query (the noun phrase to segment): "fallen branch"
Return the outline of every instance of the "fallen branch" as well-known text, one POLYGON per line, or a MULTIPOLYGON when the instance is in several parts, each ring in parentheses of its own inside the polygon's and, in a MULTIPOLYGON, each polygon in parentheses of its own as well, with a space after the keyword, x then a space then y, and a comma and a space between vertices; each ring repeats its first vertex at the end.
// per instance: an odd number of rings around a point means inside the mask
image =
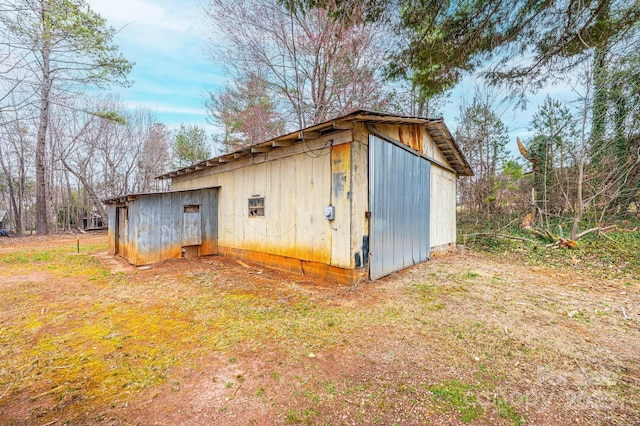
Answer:
POLYGON ((43 396, 53 393, 69 385, 68 383, 65 383, 48 391, 46 391, 31 398, 32 401, 34 401, 38 399, 43 396))
POLYGON ((523 237, 514 236, 502 234, 492 233, 477 233, 473 234, 467 234, 463 236, 466 237, 472 237, 481 236, 499 238, 516 240, 530 242, 535 244, 537 242, 533 240, 523 237))
POLYGON ((627 314, 625 308, 621 306, 619 308, 622 313, 625 320, 629 320, 630 318, 627 314))
POLYGON ((576 247, 577 245, 576 241, 571 239, 566 239, 560 236, 555 236, 548 230, 543 231, 533 227, 530 231, 534 234, 539 236, 545 239, 553 241, 551 243, 546 245, 545 248, 550 248, 556 246, 567 248, 571 249, 576 247))
POLYGON ((238 387, 236 388, 231 397, 232 400, 234 398, 236 394, 242 386, 243 383, 240 383, 238 387))
POLYGON ((596 227, 588 229, 576 235, 576 240, 590 233, 598 231, 599 232, 604 232, 612 229, 617 228, 617 225, 610 225, 612 226, 602 227, 596 227))
POLYGON ((578 362, 577 358, 574 358, 575 363, 578 365, 580 369, 587 379, 588 382, 592 381, 591 380, 587 373, 580 363, 578 362))
POLYGON ((251 266, 244 262, 238 259, 237 258, 236 262, 243 267, 247 269, 251 269, 251 266))
POLYGON ((497 230, 500 231, 501 231, 507 228, 515 222, 519 220, 519 218, 515 218, 504 226, 497 230))

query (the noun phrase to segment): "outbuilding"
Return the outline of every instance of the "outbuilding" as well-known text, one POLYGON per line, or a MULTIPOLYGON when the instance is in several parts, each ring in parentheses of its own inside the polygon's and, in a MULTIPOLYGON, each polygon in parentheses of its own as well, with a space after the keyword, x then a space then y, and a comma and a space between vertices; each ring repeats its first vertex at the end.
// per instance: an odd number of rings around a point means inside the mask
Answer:
POLYGON ((432 253, 453 250, 456 238, 456 189, 458 176, 473 176, 471 168, 442 119, 432 119, 358 110, 343 116, 163 175, 158 179, 171 179, 171 192, 135 194, 105 200, 109 208, 109 245, 111 253, 123 256, 136 265, 155 263, 170 258, 219 254, 274 268, 346 283, 362 278, 375 279, 427 260, 432 253))

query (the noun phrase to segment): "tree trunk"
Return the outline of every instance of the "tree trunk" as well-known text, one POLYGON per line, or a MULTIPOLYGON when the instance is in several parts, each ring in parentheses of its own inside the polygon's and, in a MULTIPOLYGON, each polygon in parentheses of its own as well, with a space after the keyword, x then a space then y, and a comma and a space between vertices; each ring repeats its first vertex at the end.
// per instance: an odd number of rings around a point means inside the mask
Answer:
POLYGON ((579 224, 582 219, 584 208, 583 190, 584 170, 584 161, 581 160, 578 165, 577 195, 577 203, 578 203, 575 214, 572 226, 571 236, 570 240, 575 240, 579 228, 579 224))
MULTIPOLYGON (((594 94, 592 108, 592 117, 590 142, 591 148, 591 158, 594 164, 599 165, 606 150, 605 144, 608 104, 608 87, 606 61, 607 46, 605 42, 603 45, 596 46, 594 53, 593 64, 593 74, 594 94)), ((609 5, 606 5, 607 9, 596 16, 596 25, 600 25, 606 22, 609 16, 609 5)))
POLYGON ((584 186, 584 170, 587 156, 586 137, 586 126, 588 118, 587 115, 587 108, 585 104, 583 109, 579 156, 577 165, 578 169, 577 188, 577 205, 572 226, 571 235, 570 239, 575 241, 584 212, 584 196, 583 192, 584 186))
POLYGON ((74 222, 73 214, 74 208, 73 210, 74 205, 73 194, 71 183, 69 177, 69 173, 65 173, 64 176, 67 189, 67 195, 68 199, 66 203, 66 209, 67 213, 65 218, 67 225, 67 230, 71 230, 73 221, 74 222))
POLYGON ((18 204, 16 201, 16 196, 14 188, 13 180, 10 168, 6 166, 4 159, 4 153, 2 152, 2 148, 0 145, 0 164, 5 175, 6 176, 9 193, 10 204, 15 230, 17 236, 22 236, 22 228, 21 213, 18 208, 18 204))
POLYGON ((101 201, 96 194, 92 187, 87 180, 82 174, 75 171, 68 165, 64 159, 61 159, 62 162, 66 169, 74 175, 82 184, 84 188, 87 192, 95 207, 97 208, 98 212, 104 221, 106 220, 107 216, 106 210, 105 210, 101 201))
POLYGON ((40 98, 39 122, 37 134, 35 166, 36 170, 36 234, 43 235, 49 234, 49 221, 47 205, 48 201, 47 194, 45 156, 46 150, 46 143, 50 111, 50 94, 52 84, 50 70, 50 36, 47 21, 47 14, 46 5, 42 4, 41 21, 43 28, 43 44, 41 52, 42 60, 42 76, 40 98))

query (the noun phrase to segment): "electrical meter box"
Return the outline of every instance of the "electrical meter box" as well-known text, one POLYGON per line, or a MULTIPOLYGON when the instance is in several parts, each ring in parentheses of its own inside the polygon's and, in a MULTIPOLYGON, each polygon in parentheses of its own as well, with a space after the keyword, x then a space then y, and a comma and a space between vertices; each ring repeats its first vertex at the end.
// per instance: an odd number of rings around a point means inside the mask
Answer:
POLYGON ((330 206, 325 207, 324 211, 324 215, 326 219, 331 221, 335 219, 335 207, 330 205, 330 206))

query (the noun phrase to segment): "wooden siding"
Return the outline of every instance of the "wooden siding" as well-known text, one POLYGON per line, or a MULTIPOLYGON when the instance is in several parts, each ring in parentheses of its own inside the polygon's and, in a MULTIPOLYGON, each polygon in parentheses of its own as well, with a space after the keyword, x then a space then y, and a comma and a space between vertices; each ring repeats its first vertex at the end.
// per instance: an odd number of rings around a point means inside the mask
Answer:
POLYGON ((350 195, 351 191, 349 150, 351 138, 351 131, 341 131, 318 139, 285 147, 247 159, 174 178, 172 190, 181 190, 212 186, 219 187, 218 244, 230 252, 240 250, 263 253, 344 267, 352 267, 350 249, 350 224, 351 216, 350 195), (265 197, 265 217, 248 217, 247 205, 248 199, 255 196, 265 197), (330 204, 335 206, 336 219, 330 222, 324 218, 324 208, 330 204), (332 186, 334 178, 341 188, 332 186))
POLYGON ((423 134, 424 140, 423 149, 422 153, 431 158, 441 163, 445 164, 450 165, 446 158, 433 140, 429 134, 426 129, 423 129, 423 134))
POLYGON ((352 155, 351 169, 352 179, 352 214, 351 221, 352 225, 351 230, 351 258, 354 263, 353 267, 367 267, 369 263, 369 220, 366 215, 369 210, 369 172, 368 165, 369 161, 368 154, 368 134, 363 123, 356 123, 354 127, 354 142, 351 147, 352 155))
POLYGON ((352 208, 351 203, 352 184, 351 175, 351 148, 352 144, 333 146, 331 154, 331 204, 335 206, 335 220, 331 222, 332 234, 332 240, 331 253, 332 265, 348 268, 353 268, 350 249, 351 223, 352 208))
POLYGON ((441 246, 447 244, 455 243, 456 239, 456 174, 438 167, 431 167, 431 206, 430 217, 431 229, 430 240, 432 248, 441 246))
POLYGON ((437 146, 423 125, 404 125, 376 124, 375 128, 380 135, 399 142, 426 156, 443 164, 450 166, 446 158, 437 146))

